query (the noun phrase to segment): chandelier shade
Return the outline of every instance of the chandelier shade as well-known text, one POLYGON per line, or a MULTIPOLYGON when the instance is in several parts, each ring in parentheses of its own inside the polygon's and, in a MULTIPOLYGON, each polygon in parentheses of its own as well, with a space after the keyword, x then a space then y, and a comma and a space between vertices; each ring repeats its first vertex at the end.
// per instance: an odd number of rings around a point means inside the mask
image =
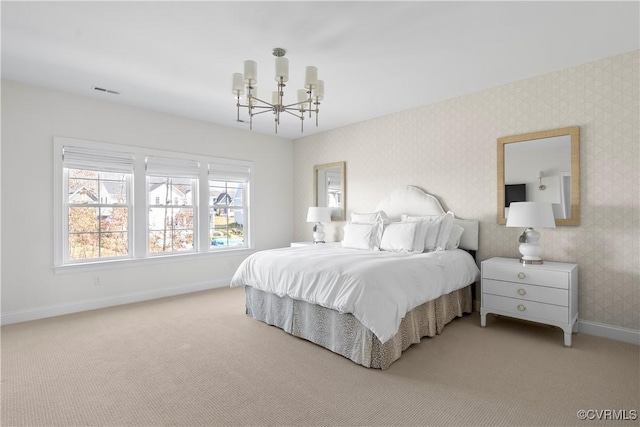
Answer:
POLYGON ((257 92, 258 74, 258 67, 256 62, 252 60, 244 61, 244 73, 233 73, 232 92, 236 98, 237 117, 235 121, 244 122, 240 116, 240 110, 246 108, 249 118, 250 129, 253 129, 253 116, 270 112, 274 115, 275 132, 277 135, 281 115, 287 113, 300 119, 301 132, 304 132, 304 123, 305 117, 311 118, 315 114, 315 123, 317 127, 320 102, 324 99, 324 82, 318 79, 318 69, 314 66, 305 67, 304 88, 296 90, 296 102, 286 104, 284 98, 284 89, 289 79, 289 60, 285 57, 286 51, 281 48, 274 48, 272 53, 275 57, 275 70, 274 79, 277 85, 277 91, 271 93, 271 102, 260 99, 257 92), (246 94, 245 104, 241 103, 241 97, 246 94))

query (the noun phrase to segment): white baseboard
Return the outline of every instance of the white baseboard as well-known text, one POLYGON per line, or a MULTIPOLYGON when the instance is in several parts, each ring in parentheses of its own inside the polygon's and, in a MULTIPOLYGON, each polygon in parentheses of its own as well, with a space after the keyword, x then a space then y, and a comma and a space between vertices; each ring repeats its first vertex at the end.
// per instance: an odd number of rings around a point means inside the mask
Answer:
POLYGON ((640 331, 621 327, 604 324, 583 320, 578 320, 578 332, 596 336, 602 337, 633 344, 640 345, 640 331))
POLYGON ((126 294, 102 299, 81 301, 70 303, 20 310, 1 314, 0 319, 0 324, 4 325, 46 318, 62 315, 97 309, 166 297, 222 287, 229 286, 230 279, 220 279, 222 280, 211 281, 173 287, 150 291, 126 294))

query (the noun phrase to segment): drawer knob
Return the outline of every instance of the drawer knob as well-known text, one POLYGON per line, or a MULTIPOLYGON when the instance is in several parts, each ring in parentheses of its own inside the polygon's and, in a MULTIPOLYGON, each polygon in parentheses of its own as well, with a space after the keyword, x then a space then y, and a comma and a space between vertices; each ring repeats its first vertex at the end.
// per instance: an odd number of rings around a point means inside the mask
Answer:
POLYGON ((526 275, 524 272, 519 272, 517 276, 518 278, 523 279, 527 276, 526 275))
POLYGON ((520 303, 517 307, 519 311, 524 312, 526 309, 527 308, 523 305, 521 304, 520 303))
POLYGON ((521 288, 522 289, 518 289, 517 293, 522 296, 526 295, 526 291, 525 290, 521 288))

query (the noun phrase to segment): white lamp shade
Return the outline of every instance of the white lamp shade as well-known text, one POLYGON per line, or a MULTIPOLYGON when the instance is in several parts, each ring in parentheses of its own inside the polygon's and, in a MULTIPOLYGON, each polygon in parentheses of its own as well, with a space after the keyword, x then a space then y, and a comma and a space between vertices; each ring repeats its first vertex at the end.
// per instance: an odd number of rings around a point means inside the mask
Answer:
POLYGON ((249 85, 253 85, 253 84, 257 83, 257 62, 250 60, 246 60, 244 63, 244 75, 245 83, 249 85))
POLYGON ((297 90, 297 99, 298 103, 303 103, 307 101, 308 101, 308 95, 306 90, 304 89, 301 89, 297 90))
POLYGON ((283 83, 288 81, 289 71, 289 62, 287 58, 283 57, 278 57, 275 61, 275 80, 279 82, 282 78, 283 83))
POLYGON ((326 223, 331 222, 331 208, 327 207, 309 207, 308 209, 307 222, 315 222, 326 223))
POLYGON ((320 101, 324 99, 324 81, 320 80, 317 80, 317 86, 314 91, 314 96, 318 99, 316 100, 320 101))
POLYGON ((540 228, 555 228, 555 220, 551 203, 539 202, 511 202, 509 209, 506 226, 511 227, 540 228))
POLYGON ((316 87, 318 78, 317 75, 318 72, 317 67, 313 66, 307 66, 305 70, 305 82, 304 87, 308 89, 313 89, 316 87))
POLYGON ((235 95, 242 95, 244 92, 244 78, 242 74, 240 73, 234 73, 233 76, 233 83, 232 90, 235 95))

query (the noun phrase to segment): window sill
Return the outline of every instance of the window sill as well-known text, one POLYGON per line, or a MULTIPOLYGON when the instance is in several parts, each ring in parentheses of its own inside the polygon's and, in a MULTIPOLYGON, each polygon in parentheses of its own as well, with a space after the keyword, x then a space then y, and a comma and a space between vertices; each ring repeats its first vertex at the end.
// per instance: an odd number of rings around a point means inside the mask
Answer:
POLYGON ((246 248, 230 249, 222 251, 214 251, 203 253, 171 254, 169 255, 156 255, 145 258, 129 259, 116 259, 112 260, 60 265, 52 267, 56 274, 64 274, 82 272, 145 266, 149 265, 164 264, 168 262, 175 262, 192 261, 201 259, 224 258, 234 256, 250 255, 256 249, 246 248))

